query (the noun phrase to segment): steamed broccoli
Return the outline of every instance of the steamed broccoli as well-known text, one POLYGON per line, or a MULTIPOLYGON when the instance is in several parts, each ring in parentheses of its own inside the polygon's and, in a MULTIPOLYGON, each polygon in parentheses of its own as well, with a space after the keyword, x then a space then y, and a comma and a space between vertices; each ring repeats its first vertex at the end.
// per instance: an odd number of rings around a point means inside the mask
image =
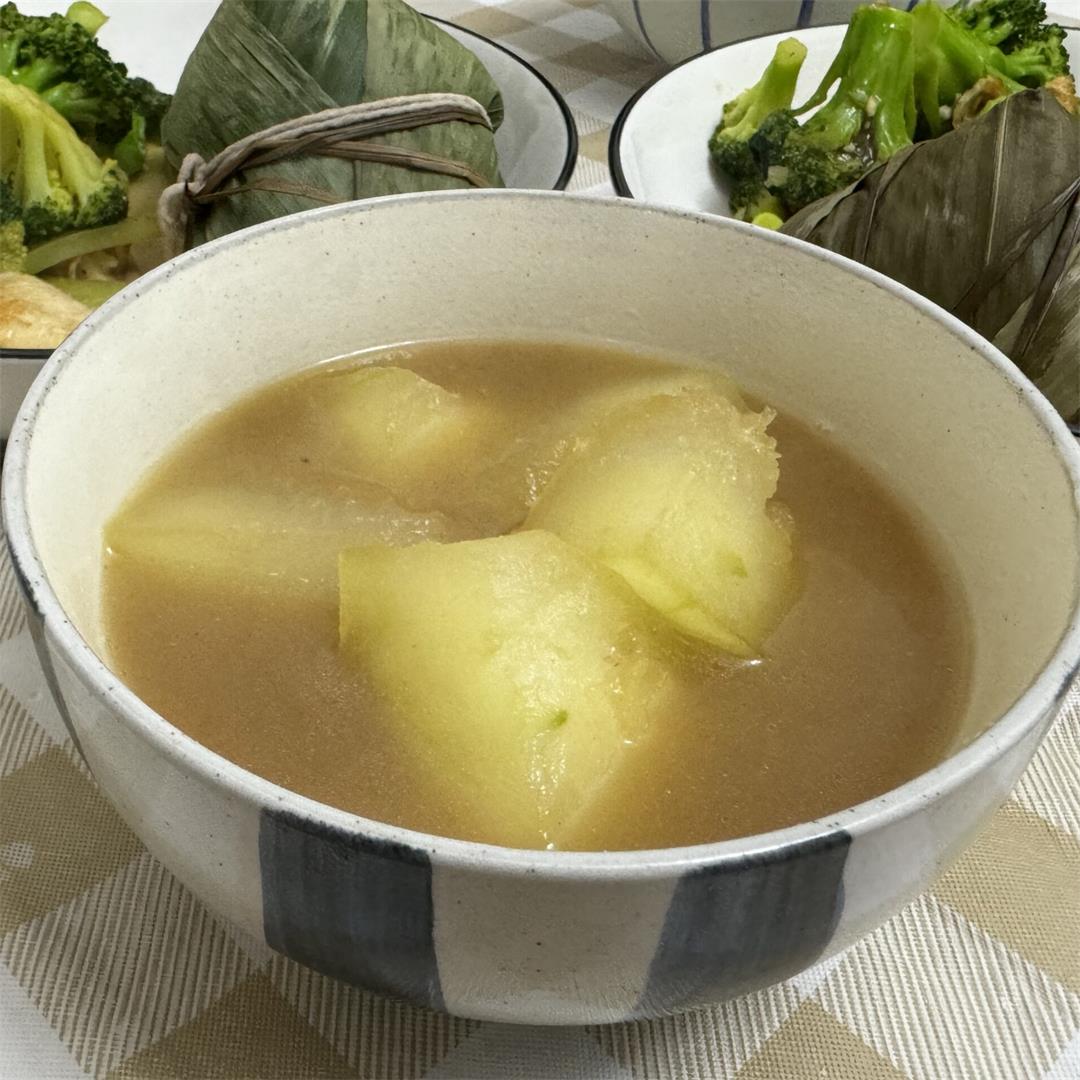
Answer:
POLYGON ((134 114, 144 118, 147 137, 157 141, 160 137, 161 122, 171 102, 171 96, 158 90, 146 78, 134 77, 128 81, 128 91, 134 114))
POLYGON ((770 200, 764 188, 765 169, 750 146, 750 141, 764 120, 779 110, 789 110, 792 103, 798 75, 807 53, 806 47, 795 39, 786 39, 777 46, 774 56, 758 82, 724 105, 722 117, 709 142, 710 153, 717 164, 733 183, 731 200, 733 209, 747 221, 754 216, 756 203, 770 200))
POLYGON ((725 107, 723 121, 710 142, 710 150, 721 169, 736 182, 731 201, 734 214, 748 220, 768 193, 789 213, 856 180, 875 162, 883 161, 912 141, 915 127, 914 96, 912 86, 914 63, 910 15, 887 7, 867 6, 856 10, 839 51, 818 89, 799 110, 791 110, 792 90, 806 49, 793 40, 783 42, 761 82, 725 107), (796 115, 819 105, 820 109, 802 126, 796 115), (762 190, 751 200, 753 178, 762 190), (783 92, 763 92, 778 85, 783 92), (828 91, 838 82, 831 98, 828 91))
POLYGON ((25 243, 25 232, 22 220, 22 209, 11 182, 5 178, 0 178, 0 272, 9 271, 22 272, 27 254, 25 243))
POLYGON ((72 126, 41 97, 27 87, 0 76, 0 160, 3 171, 5 217, 21 221, 26 242, 34 242, 70 229, 105 225, 122 219, 127 213, 127 178, 114 161, 101 161, 90 147, 80 140, 72 126))
POLYGON ((145 151, 145 129, 155 133, 168 100, 143 79, 129 79, 125 65, 113 61, 93 36, 106 17, 88 0, 78 0, 65 15, 29 16, 20 13, 13 2, 0 6, 0 75, 37 93, 75 128, 80 137, 104 155, 114 156, 118 144, 125 141, 124 164, 131 175, 141 169, 145 151))
POLYGON ((877 4, 855 10, 838 53, 816 91, 800 108, 791 109, 791 91, 805 52, 792 40, 783 42, 761 81, 724 107, 723 120, 710 141, 712 157, 733 182, 731 204, 734 215, 748 220, 772 196, 787 214, 847 186, 921 136, 940 134, 951 125, 955 107, 959 121, 970 119, 1008 95, 1030 87, 1049 86, 1068 108, 1076 100, 1061 27, 1046 23, 1044 0, 986 0, 947 11, 931 0, 923 0, 908 12, 877 4), (816 109, 802 125, 796 117, 816 109))
POLYGON ((1046 22, 1047 14, 1044 0, 978 0, 973 3, 962 3, 946 10, 949 17, 989 45, 999 48, 1004 54, 1011 55, 1034 45, 1056 42, 1061 51, 1058 61, 1067 63, 1063 45, 1064 31, 1061 26, 1046 22))
POLYGON ((950 112, 959 97, 980 81, 989 78, 1001 81, 1004 96, 1028 88, 1037 88, 1068 74, 1068 58, 1064 46, 1064 30, 1058 25, 1045 23, 1045 7, 1041 0, 987 0, 949 12, 929 0, 924 0, 911 11, 917 50, 915 89, 920 113, 930 133, 936 135, 947 129, 950 112))
POLYGON ((813 134, 808 136, 806 126, 800 126, 793 112, 785 110, 774 114, 765 121, 749 142, 765 168, 764 186, 782 203, 787 212, 792 212, 857 180, 866 170, 867 165, 852 142, 837 147, 823 146, 813 134))

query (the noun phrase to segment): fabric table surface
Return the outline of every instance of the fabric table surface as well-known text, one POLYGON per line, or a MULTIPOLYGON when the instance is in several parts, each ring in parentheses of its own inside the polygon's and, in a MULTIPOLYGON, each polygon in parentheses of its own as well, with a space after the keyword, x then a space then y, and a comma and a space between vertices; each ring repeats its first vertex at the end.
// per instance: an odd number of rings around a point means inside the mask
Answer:
MULTIPOLYGON (((1022 780, 977 841, 936 885, 873 935, 786 983, 714 1008, 656 1021, 587 1028, 529 1028, 462 1020, 382 998, 320 976, 265 949, 214 916, 145 851, 104 799, 76 755, 44 688, 6 554, 0 557, 0 1079, 57 1080, 76 1077, 295 1080, 302 1078, 493 1078, 610 1080, 735 1077, 756 1080, 916 1078, 920 1080, 1078 1080, 1080 1076, 1080 686, 1074 686, 1058 719, 1022 780)), ((623 37, 599 0, 429 0, 420 7, 492 38, 534 63, 564 93, 580 129, 581 155, 570 189, 611 193, 606 164, 607 131, 624 100, 660 70, 623 37)))

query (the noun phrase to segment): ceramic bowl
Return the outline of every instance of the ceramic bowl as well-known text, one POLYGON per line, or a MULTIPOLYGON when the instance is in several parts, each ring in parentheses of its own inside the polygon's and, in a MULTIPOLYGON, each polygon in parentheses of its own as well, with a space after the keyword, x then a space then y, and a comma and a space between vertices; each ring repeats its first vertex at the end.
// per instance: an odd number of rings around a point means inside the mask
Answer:
POLYGON ((735 222, 635 203, 542 193, 494 191, 399 197, 327 208, 258 226, 195 249, 140 279, 95 313, 56 351, 24 402, 9 446, 2 494, 7 535, 44 669, 70 733, 101 787, 148 848, 221 915, 293 959, 351 982, 469 1017, 542 1024, 620 1021, 715 1002, 791 976, 876 926, 931 882, 1007 795, 1045 733, 1079 662, 1080 453, 1058 416, 1005 359, 970 331, 900 285, 817 248, 735 222), (930 522, 949 552, 970 607, 975 657, 971 701, 955 752, 943 764, 880 798, 796 827, 722 843, 654 851, 583 853, 511 850, 422 834, 350 815, 268 783, 198 745, 142 702, 110 671, 100 618, 102 526, 146 469, 197 422, 251 390, 325 358, 388 343, 473 336, 610 341, 720 366, 750 391, 829 430, 930 522))
MULTIPOLYGON (((674 64, 704 51, 747 38, 840 22, 846 23, 854 9, 867 0, 605 0, 606 7, 623 29, 644 50, 664 62, 674 64)), ((894 6, 907 6, 906 0, 894 0, 894 6)))

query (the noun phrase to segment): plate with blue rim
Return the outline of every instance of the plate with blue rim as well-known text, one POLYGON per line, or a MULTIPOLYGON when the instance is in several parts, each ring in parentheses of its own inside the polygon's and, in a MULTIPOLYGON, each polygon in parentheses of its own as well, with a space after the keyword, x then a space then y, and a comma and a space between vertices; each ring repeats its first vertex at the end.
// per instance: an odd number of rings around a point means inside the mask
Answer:
MULTIPOLYGON (((714 169, 706 146, 720 118, 723 104, 758 81, 780 41, 793 36, 805 44, 808 52, 797 82, 795 101, 805 100, 817 87, 838 50, 847 26, 846 22, 744 39, 691 57, 642 87, 624 106, 613 127, 609 143, 609 169, 618 195, 681 208, 731 217, 728 182, 714 169)), ((1073 71, 1080 71, 1080 28, 1068 28, 1065 40, 1073 71)))
MULTIPOLYGON (((564 98, 540 72, 510 50, 468 29, 428 16, 480 58, 503 94, 505 115, 495 139, 501 170, 507 187, 562 190, 568 185, 577 160, 578 137, 574 121, 564 98)), ((110 18, 97 37, 112 55, 127 64, 132 73, 146 77, 164 91, 174 90, 187 59, 218 5, 218 0, 97 0, 110 18)), ((19 403, 51 351, 43 349, 0 349, 0 438, 6 438, 19 403)), ((47 14, 63 6, 55 0, 16 0, 19 10, 31 14, 47 14)))

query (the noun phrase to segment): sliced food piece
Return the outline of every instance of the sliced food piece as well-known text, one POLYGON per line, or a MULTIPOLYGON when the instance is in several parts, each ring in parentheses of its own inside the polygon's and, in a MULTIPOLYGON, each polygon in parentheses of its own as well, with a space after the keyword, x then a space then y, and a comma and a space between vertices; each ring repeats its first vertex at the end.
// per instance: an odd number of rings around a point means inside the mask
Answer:
POLYGON ((355 367, 327 380, 319 390, 328 394, 326 424, 328 431, 337 431, 339 464, 366 480, 382 485, 400 501, 414 508, 442 507, 447 466, 455 470, 469 470, 486 457, 501 428, 484 402, 471 401, 401 366, 372 366, 355 367))
POLYGON ((4 271, 0 276, 0 348, 53 349, 89 314, 90 308, 54 286, 28 274, 4 271))
POLYGON ((777 447, 766 431, 772 412, 755 412, 720 394, 690 390, 674 395, 657 396, 614 413, 562 460, 528 516, 526 528, 548 529, 613 569, 645 600, 685 632, 743 656, 754 655, 792 602, 796 589, 790 518, 785 508, 772 501, 779 475, 777 447))
POLYGON ((510 508, 506 514, 507 527, 521 524, 530 508, 564 458, 614 412, 659 395, 673 395, 692 390, 723 396, 742 406, 743 400, 737 387, 720 373, 700 368, 672 365, 639 373, 629 378, 606 382, 583 393, 561 410, 554 419, 546 418, 538 423, 525 417, 487 468, 479 473, 479 482, 486 483, 492 478, 504 488, 503 502, 510 508))
POLYGON ((138 562, 149 570, 175 575, 177 581, 241 592, 255 590, 308 599, 334 597, 337 586, 337 555, 342 548, 363 543, 407 544, 445 535, 446 524, 440 515, 409 514, 388 499, 370 503, 354 498, 329 497, 318 493, 292 493, 284 497, 247 490, 237 487, 172 492, 136 503, 131 509, 121 512, 107 527, 105 540, 108 557, 138 562))
POLYGON ((564 846, 635 746, 655 736, 673 682, 657 620, 617 576, 546 531, 535 531, 445 545, 425 543, 405 549, 369 547, 343 551, 340 564, 342 648, 352 662, 366 669, 388 704, 400 738, 430 781, 442 785, 465 831, 482 832, 511 847, 564 846))

